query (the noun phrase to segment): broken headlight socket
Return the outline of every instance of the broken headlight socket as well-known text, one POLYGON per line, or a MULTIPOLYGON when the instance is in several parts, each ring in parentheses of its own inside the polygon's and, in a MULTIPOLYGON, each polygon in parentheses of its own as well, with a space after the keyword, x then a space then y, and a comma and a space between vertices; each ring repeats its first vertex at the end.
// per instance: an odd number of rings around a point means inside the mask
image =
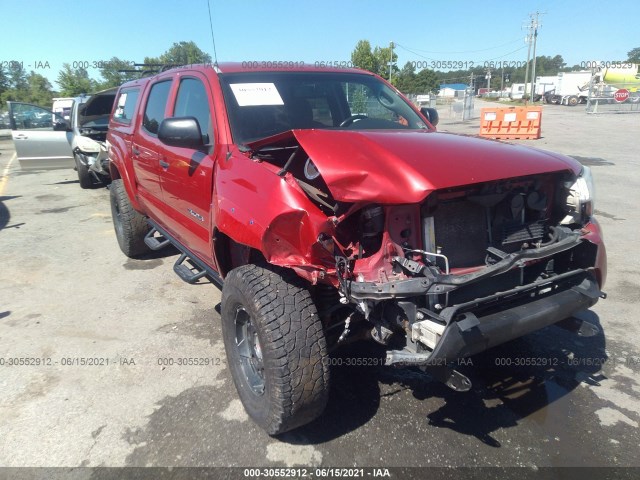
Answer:
MULTIPOLYGON (((582 170, 575 182, 569 187, 569 192, 567 198, 567 205, 573 212, 573 221, 583 224, 592 216, 595 210, 594 206, 595 198, 595 187, 590 167, 583 166, 582 170)), ((563 223, 568 223, 563 220, 563 223)))

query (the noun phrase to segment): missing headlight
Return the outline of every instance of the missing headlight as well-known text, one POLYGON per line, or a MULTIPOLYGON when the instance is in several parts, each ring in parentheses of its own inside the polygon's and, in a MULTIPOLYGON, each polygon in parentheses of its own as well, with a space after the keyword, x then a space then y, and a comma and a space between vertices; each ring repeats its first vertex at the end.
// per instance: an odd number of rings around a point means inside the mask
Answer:
POLYGON ((568 191, 566 202, 567 214, 561 223, 565 225, 572 224, 585 224, 594 212, 595 188, 591 171, 589 167, 583 166, 581 173, 574 182, 566 184, 568 191))

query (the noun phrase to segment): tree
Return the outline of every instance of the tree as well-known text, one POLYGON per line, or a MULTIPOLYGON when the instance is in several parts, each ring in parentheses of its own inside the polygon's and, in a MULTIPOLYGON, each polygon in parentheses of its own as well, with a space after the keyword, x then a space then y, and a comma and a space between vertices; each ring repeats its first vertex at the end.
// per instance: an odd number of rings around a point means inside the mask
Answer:
POLYGON ((135 72, 120 72, 120 70, 137 70, 129 61, 122 60, 117 57, 112 57, 109 61, 105 62, 99 69, 102 80, 99 84, 99 89, 101 90, 119 86, 128 81, 139 78, 140 74, 135 72))
POLYGON ((423 69, 416 74, 415 81, 415 93, 427 93, 432 92, 436 93, 439 91, 439 87, 440 83, 437 75, 435 71, 428 69, 423 69))
POLYGON ((396 65, 397 59, 397 54, 392 52, 391 46, 387 47, 375 47, 372 51, 370 42, 367 40, 359 40, 351 54, 351 61, 354 66, 369 71, 387 79, 389 78, 389 62, 392 61, 392 76, 398 73, 399 71, 396 65))
POLYGON ((158 57, 145 57, 144 63, 153 63, 167 65, 183 65, 203 63, 207 64, 212 62, 211 56, 203 51, 192 41, 182 41, 180 42, 176 42, 166 51, 158 57))
POLYGON ((26 102, 49 108, 51 108, 54 95, 51 83, 43 76, 32 71, 27 77, 28 89, 26 102))
POLYGON ((395 79, 395 85, 397 89, 406 94, 415 93, 415 83, 416 75, 415 70, 414 63, 408 61, 399 72, 395 79))
POLYGON ((26 73, 21 62, 9 62, 8 67, 7 74, 9 86, 11 89, 20 90, 26 90, 28 86, 27 82, 26 73))
POLYGON ((392 53, 392 47, 378 47, 376 46, 373 53, 378 69, 373 73, 375 73, 388 80, 390 76, 389 62, 391 62, 391 79, 399 72, 396 64, 397 60, 397 54, 392 53))
POLYGON ((68 63, 63 63, 63 68, 59 73, 57 82, 60 87, 60 93, 62 96, 73 97, 85 93, 91 93, 95 88, 96 84, 89 76, 87 70, 83 68, 72 69, 68 63))
MULTIPOLYGON (((6 75, 2 64, 0 64, 0 97, 9 87, 9 80, 6 75)), ((0 109, 2 109, 4 105, 0 105, 0 109)))
POLYGON ((360 68, 372 72, 377 73, 378 69, 378 61, 371 50, 371 46, 368 40, 359 40, 351 55, 351 61, 354 67, 360 68))
POLYGON ((638 47, 631 50, 627 53, 628 57, 628 62, 636 63, 640 63, 640 47, 638 47))
POLYGON ((0 96, 0 101, 3 107, 7 100, 8 101, 26 101, 28 94, 28 85, 26 72, 20 62, 9 62, 7 66, 7 70, 4 90, 0 96))

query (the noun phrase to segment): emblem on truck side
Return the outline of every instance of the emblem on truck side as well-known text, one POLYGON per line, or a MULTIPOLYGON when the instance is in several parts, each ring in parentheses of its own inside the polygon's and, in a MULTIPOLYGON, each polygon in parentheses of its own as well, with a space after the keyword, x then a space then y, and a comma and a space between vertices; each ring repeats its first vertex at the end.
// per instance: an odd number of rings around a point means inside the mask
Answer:
POLYGON ((192 216, 201 222, 204 222, 204 217, 198 213, 193 210, 189 208, 187 210, 191 216, 192 216))

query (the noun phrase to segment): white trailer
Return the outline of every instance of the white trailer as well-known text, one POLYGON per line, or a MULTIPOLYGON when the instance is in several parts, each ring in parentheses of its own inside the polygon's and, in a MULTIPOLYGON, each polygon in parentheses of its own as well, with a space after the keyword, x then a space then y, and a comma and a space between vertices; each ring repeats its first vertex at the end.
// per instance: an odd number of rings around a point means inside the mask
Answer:
POLYGON ((592 71, 580 71, 578 72, 560 72, 557 77, 555 93, 551 98, 552 103, 556 103, 565 105, 574 106, 580 103, 586 103, 589 95, 589 91, 592 75, 592 71))
MULTIPOLYGON (((72 109, 75 98, 73 97, 57 97, 53 99, 52 112, 68 121, 70 120, 71 109, 72 109)), ((55 125, 56 120, 54 115, 52 120, 55 125)))
POLYGON ((525 88, 525 84, 523 83, 515 83, 511 85, 511 88, 509 96, 512 100, 516 100, 521 99, 524 97, 525 88))
POLYGON ((558 76, 554 75, 555 76, 540 76, 536 77, 535 92, 536 95, 544 96, 546 94, 556 89, 557 88, 558 76))

